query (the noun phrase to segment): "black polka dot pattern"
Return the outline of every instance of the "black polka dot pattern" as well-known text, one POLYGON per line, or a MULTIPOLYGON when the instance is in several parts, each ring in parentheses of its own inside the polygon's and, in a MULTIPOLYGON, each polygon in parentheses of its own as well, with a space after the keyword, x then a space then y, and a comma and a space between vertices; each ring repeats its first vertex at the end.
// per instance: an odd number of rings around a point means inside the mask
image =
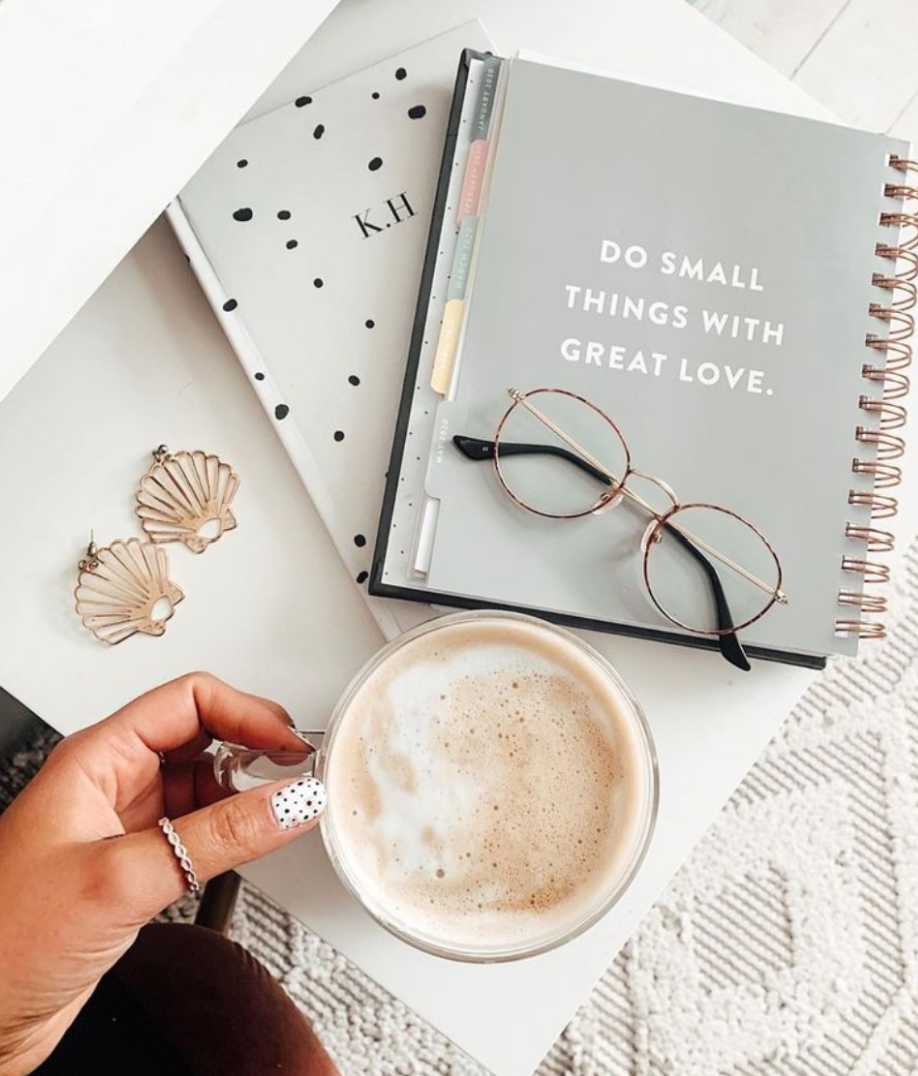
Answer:
POLYGON ((408 109, 408 116, 412 119, 418 119, 423 118, 426 114, 426 107, 423 105, 416 105, 408 109))
POLYGON ((313 135, 314 139, 318 140, 322 138, 325 132, 325 126, 322 124, 318 124, 313 131, 313 135))
POLYGON ((265 379, 265 374, 262 372, 256 372, 254 376, 255 380, 262 381, 265 379))
POLYGON ((382 158, 378 157, 373 157, 368 163, 368 169, 371 171, 375 171, 379 170, 382 166, 383 162, 382 158))
POLYGON ((367 581, 368 577, 368 572, 364 570, 359 573, 356 578, 356 582, 361 585, 367 581))
POLYGON ((278 421, 285 419, 289 413, 289 406, 285 404, 278 404, 274 410, 275 417, 278 421))
POLYGON ((306 106, 312 103, 312 98, 309 96, 300 96, 295 101, 295 105, 298 109, 306 106))
POLYGON ((231 312, 237 308, 238 304, 237 300, 231 298, 223 303, 222 308, 225 312, 231 312))
POLYGON ((291 217, 291 212, 288 210, 280 210, 277 214, 278 220, 289 220, 291 217))
POLYGON ((232 215, 234 220, 241 222, 246 222, 252 220, 254 214, 251 208, 245 207, 236 210, 232 215))
POLYGON ((373 329, 375 326, 375 321, 371 319, 367 319, 364 326, 368 329, 373 329))
POLYGON ((323 784, 315 778, 309 777, 289 784, 273 793, 271 800, 271 807, 278 825, 283 830, 289 830, 312 820, 321 814, 327 803, 327 792, 323 784))
POLYGON ((398 80, 404 80, 407 76, 407 70, 403 67, 399 67, 395 73, 395 78, 398 80))
POLYGON ((354 542, 357 547, 364 547, 366 544, 366 537, 362 534, 357 534, 354 538, 354 542))
POLYGON ((248 160, 243 158, 237 161, 237 168, 243 169, 248 166, 248 160))
POLYGON ((341 430, 337 430, 334 434, 334 438, 335 442, 342 442, 345 438, 345 433, 341 430))
POLYGON ((379 92, 375 91, 371 94, 372 99, 377 101, 380 97, 380 96, 379 92))
POLYGON ((286 249, 290 250, 295 249, 298 245, 298 240, 292 239, 287 241, 285 245, 286 249))
POLYGON ((324 282, 322 278, 318 277, 313 280, 313 284, 316 289, 320 289, 324 286, 324 282))
POLYGON ((360 378, 356 375, 349 375, 348 380, 349 384, 353 386, 360 386, 360 378))

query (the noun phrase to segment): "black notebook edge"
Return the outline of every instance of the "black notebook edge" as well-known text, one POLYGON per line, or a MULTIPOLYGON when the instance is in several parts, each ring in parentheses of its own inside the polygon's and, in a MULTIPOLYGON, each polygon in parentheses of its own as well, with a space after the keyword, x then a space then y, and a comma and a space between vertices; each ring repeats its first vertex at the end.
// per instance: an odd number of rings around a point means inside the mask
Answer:
MULTIPOLYGON (((718 641, 702 636, 676 634, 665 630, 640 627, 444 593, 424 588, 413 588, 385 583, 382 578, 408 430, 415 384, 419 366, 429 303, 439 248, 439 237, 446 206, 449 184, 471 62, 484 60, 493 54, 465 48, 459 63, 429 230, 401 397, 396 422, 368 589, 373 596, 468 609, 492 609, 538 616, 550 622, 564 626, 707 650, 718 650, 718 641)), ((827 657, 744 644, 744 649, 751 658, 817 670, 826 668, 827 657)))

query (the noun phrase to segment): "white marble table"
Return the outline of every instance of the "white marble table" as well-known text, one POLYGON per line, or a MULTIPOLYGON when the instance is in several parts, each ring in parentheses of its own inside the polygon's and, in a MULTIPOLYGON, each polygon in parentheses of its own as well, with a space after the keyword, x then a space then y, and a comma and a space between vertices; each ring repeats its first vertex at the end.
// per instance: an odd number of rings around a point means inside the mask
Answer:
MULTIPOLYGON (((333 548, 163 222, 144 238, 0 407, 0 683, 63 733, 78 729, 153 684, 194 667, 205 667, 246 689, 277 697, 305 725, 323 721, 344 683, 381 642, 377 627, 333 548), (244 480, 237 503, 240 528, 201 557, 172 550, 173 575, 187 595, 164 639, 135 639, 114 651, 100 646, 81 628, 72 610, 73 569, 92 526, 100 542, 136 534, 131 495, 152 447, 164 440, 174 447, 204 447, 231 459, 244 480)), ((810 680, 812 673, 761 663, 745 678, 712 656, 609 637, 592 637, 643 699, 659 750, 662 794, 658 827, 649 855, 627 895, 599 925, 563 949, 520 964, 478 968, 444 962, 414 951, 382 931, 349 900, 333 876, 316 835, 246 869, 247 876, 500 1076, 527 1076, 721 806, 810 680)), ((479 14, 501 50, 524 46, 631 74, 778 107, 819 113, 813 104, 676 0, 624 0, 596 5, 579 0, 566 4, 562 21, 553 3, 518 0, 346 0, 306 48, 315 85, 479 14)), ((259 109, 293 95, 283 75, 259 109)), ((902 528, 915 530, 914 509, 902 528)))

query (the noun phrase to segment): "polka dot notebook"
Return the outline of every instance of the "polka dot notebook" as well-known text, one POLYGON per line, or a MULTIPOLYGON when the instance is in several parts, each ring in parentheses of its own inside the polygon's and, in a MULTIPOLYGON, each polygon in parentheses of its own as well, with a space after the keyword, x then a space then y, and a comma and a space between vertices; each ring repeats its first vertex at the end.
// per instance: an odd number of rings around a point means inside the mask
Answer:
POLYGON ((473 20, 333 84, 319 88, 306 87, 294 100, 235 129, 167 210, 171 223, 227 336, 352 575, 385 633, 399 631, 388 602, 365 593, 379 516, 456 71, 463 48, 487 49, 491 45, 481 25, 473 20))

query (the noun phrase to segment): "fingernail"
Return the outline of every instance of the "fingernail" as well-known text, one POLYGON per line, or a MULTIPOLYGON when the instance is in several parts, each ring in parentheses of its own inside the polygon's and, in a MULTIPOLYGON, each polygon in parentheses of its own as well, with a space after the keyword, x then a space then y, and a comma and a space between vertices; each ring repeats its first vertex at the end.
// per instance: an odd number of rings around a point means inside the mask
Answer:
POLYGON ((327 793, 324 785, 317 778, 308 777, 291 783, 275 791, 271 797, 271 807, 278 825, 283 830, 292 829, 317 817, 325 808, 327 801, 327 793))

